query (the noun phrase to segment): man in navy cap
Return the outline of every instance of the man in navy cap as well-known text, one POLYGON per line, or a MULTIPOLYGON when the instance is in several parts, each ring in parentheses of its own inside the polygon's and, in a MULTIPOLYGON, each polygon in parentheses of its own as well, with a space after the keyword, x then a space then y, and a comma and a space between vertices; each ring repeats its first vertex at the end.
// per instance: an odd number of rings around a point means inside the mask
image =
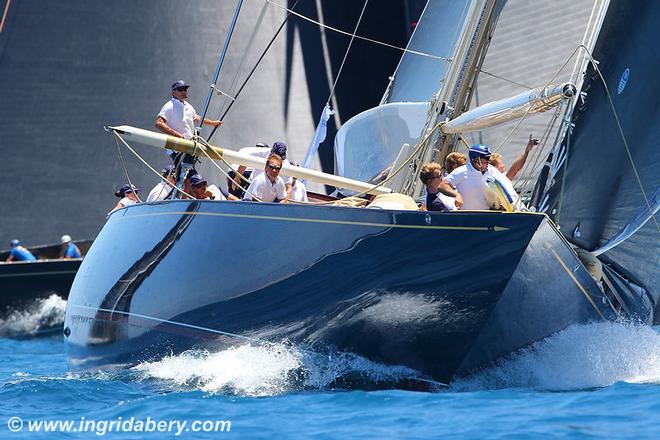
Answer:
MULTIPOLYGON (((281 141, 275 141, 271 148, 256 148, 250 147, 239 150, 239 152, 251 155, 252 156, 267 159, 270 155, 274 154, 280 157, 285 164, 291 164, 287 158, 287 147, 285 143, 281 141)), ((255 168, 250 176, 250 181, 252 181, 258 176, 264 172, 264 169, 255 168)), ((240 166, 238 169, 238 174, 242 174, 248 169, 244 166, 240 166)), ((242 183, 236 177, 232 189, 236 188, 236 186, 242 183)))
MULTIPOLYGON (((186 101, 187 97, 187 90, 191 86, 181 79, 173 83, 171 87, 172 98, 163 105, 156 119, 156 127, 164 133, 178 138, 189 139, 193 136, 195 123, 201 121, 201 116, 198 115, 192 105, 186 101)), ((205 118, 204 124, 215 126, 222 125, 222 121, 205 118)))
POLYGON ((191 187, 191 194, 195 199, 202 200, 206 199, 219 201, 222 200, 239 200, 237 197, 224 191, 213 184, 209 185, 206 179, 201 174, 194 174, 189 179, 191 187))
POLYGON ((161 180, 150 192, 145 202, 150 202, 162 200, 166 199, 168 194, 172 191, 175 183, 175 169, 174 165, 169 165, 160 172, 164 180, 161 180))
MULTIPOLYGON (((156 119, 155 125, 157 129, 166 134, 174 137, 186 139, 191 139, 194 134, 195 123, 200 121, 201 119, 192 105, 186 101, 187 97, 187 91, 190 86, 184 80, 178 80, 173 83, 171 87, 172 98, 163 105, 156 119)), ((187 172, 192 167, 195 157, 167 150, 177 166, 181 165, 177 185, 181 189, 183 186, 183 180, 185 179, 187 172)), ((217 127, 223 123, 222 121, 205 118, 203 122, 205 124, 217 127)))

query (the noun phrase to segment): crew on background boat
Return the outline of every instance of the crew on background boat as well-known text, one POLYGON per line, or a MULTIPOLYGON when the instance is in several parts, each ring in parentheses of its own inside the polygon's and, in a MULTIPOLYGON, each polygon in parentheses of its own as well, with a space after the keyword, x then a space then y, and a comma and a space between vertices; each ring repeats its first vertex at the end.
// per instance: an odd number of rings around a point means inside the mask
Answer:
POLYGON ((455 199, 446 195, 441 193, 439 188, 443 178, 441 166, 437 163, 431 162, 422 165, 419 177, 422 182, 426 187, 426 196, 422 204, 421 210, 426 211, 441 211, 456 210, 455 199))
POLYGON ((242 200, 253 200, 253 196, 264 202, 273 202, 288 203, 287 197, 291 194, 287 194, 287 189, 283 179, 279 175, 282 166, 283 160, 278 154, 271 154, 268 158, 263 172, 253 179, 242 200))
MULTIPOLYGON (((279 156, 281 160, 289 164, 291 163, 286 159, 287 153, 287 147, 284 142, 276 141, 270 149, 260 148, 257 144, 257 147, 248 147, 250 151, 245 151, 246 149, 239 150, 240 152, 244 152, 252 156, 266 159, 272 154, 279 156)), ((255 169, 251 174, 250 179, 252 182, 258 176, 264 172, 259 169, 255 169)), ((246 171, 247 167, 241 165, 238 169, 238 174, 242 174, 246 171)), ((240 178, 236 176, 232 187, 237 189, 237 186, 240 182, 240 178)))
POLYGON ((73 243, 70 235, 63 235, 61 238, 62 250, 63 250, 61 259, 81 258, 82 256, 80 250, 77 245, 73 243))
POLYGON ((446 157, 444 163, 446 175, 450 173, 455 169, 466 164, 467 162, 467 157, 465 154, 457 152, 450 152, 446 157))
POLYGON ((190 176, 191 194, 195 199, 202 200, 208 199, 220 201, 221 200, 240 200, 235 196, 225 192, 214 184, 209 185, 206 179, 202 175, 197 174, 190 176))
MULTIPOLYGON (((229 192, 237 197, 242 198, 245 190, 248 187, 254 168, 249 168, 238 164, 234 164, 228 174, 227 183, 228 184, 229 192), (245 180, 241 179, 234 170, 237 170, 239 174, 243 176, 245 180)), ((271 151, 270 145, 260 142, 253 147, 245 147, 240 149, 238 153, 253 155, 252 153, 257 153, 256 156, 261 157, 261 152, 266 152, 265 159, 271 151)))
MULTIPOLYGON (((165 134, 179 138, 187 139, 191 139, 195 133, 195 123, 201 121, 201 116, 197 114, 193 106, 186 101, 189 84, 182 80, 177 80, 172 84, 171 89, 172 98, 164 104, 157 116, 155 124, 156 128, 165 134)), ((177 186, 181 189, 188 169, 193 167, 195 158, 192 156, 167 150, 170 156, 171 156, 176 166, 181 168, 178 178, 177 186)), ((203 122, 205 124, 217 127, 223 123, 222 121, 205 118, 203 122)))
POLYGON ((111 212, 124 207, 135 204, 140 203, 137 193, 141 190, 132 185, 126 184, 119 189, 115 192, 115 196, 120 198, 119 202, 116 205, 111 212))
POLYGON ((173 186, 175 182, 175 169, 174 165, 170 165, 161 171, 162 177, 166 179, 171 185, 169 185, 164 181, 161 180, 150 192, 145 202, 151 202, 160 200, 164 200, 171 191, 173 186))
POLYGON ((439 189, 443 194, 455 198, 456 208, 464 210, 490 210, 491 206, 486 193, 488 178, 493 179, 514 199, 518 198, 513 186, 508 178, 489 163, 492 153, 488 147, 480 144, 471 145, 468 155, 469 160, 467 164, 454 169, 441 183, 439 189))
POLYGON ((7 262, 16 261, 35 261, 36 259, 34 255, 27 249, 21 245, 19 239, 13 239, 10 243, 11 250, 6 260, 7 262))
POLYGON ((508 171, 507 171, 503 162, 501 154, 497 153, 493 153, 490 159, 490 164, 497 168, 500 172, 505 174, 509 180, 513 180, 517 173, 522 169, 525 164, 529 154, 534 146, 538 145, 539 140, 533 138, 531 133, 529 139, 524 151, 512 164, 508 171))

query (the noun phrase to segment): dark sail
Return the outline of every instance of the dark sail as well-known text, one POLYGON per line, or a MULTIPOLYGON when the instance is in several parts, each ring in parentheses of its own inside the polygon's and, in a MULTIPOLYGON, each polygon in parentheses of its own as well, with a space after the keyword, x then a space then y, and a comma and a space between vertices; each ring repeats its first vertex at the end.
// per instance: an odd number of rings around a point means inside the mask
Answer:
POLYGON ((623 141, 603 83, 592 65, 587 71, 583 90, 587 96, 573 114, 574 130, 564 141, 561 158, 567 150, 567 162, 558 168, 544 209, 557 221, 568 240, 589 251, 594 251, 611 241, 619 243, 598 256, 627 281, 645 289, 657 301, 660 279, 660 231, 658 209, 660 183, 658 138, 660 134, 660 83, 656 80, 660 74, 660 55, 656 48, 660 33, 656 18, 660 15, 660 3, 613 1, 608 10, 593 54, 604 77, 625 135, 627 148, 623 141))

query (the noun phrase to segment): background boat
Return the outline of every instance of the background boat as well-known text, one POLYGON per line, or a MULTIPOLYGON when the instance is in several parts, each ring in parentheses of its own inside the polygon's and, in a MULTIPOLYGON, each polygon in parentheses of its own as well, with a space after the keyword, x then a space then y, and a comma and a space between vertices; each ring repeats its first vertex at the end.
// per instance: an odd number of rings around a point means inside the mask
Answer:
MULTIPOLYGON (((33 247, 29 249, 38 259, 34 261, 19 261, 5 262, 10 251, 0 251, 0 335, 25 336, 61 331, 63 319, 64 304, 68 297, 71 286, 83 258, 61 259, 63 250, 61 244, 33 247)), ((87 253, 92 242, 88 241, 75 241, 83 255, 87 253)))

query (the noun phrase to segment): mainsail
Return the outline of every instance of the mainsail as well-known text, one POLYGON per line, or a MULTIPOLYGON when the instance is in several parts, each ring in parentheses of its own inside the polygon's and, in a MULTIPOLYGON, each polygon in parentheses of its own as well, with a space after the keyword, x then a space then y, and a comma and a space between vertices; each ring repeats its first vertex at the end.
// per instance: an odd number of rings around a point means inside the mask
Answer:
POLYGON ((660 281, 660 233, 658 205, 660 151, 657 141, 660 130, 660 108, 657 103, 660 87, 657 78, 660 73, 660 58, 655 46, 660 34, 656 19, 660 14, 660 4, 656 2, 629 2, 617 0, 611 2, 593 53, 603 80, 592 64, 587 71, 583 90, 587 95, 571 116, 574 129, 565 138, 560 150, 553 155, 550 183, 554 183, 544 198, 536 201, 539 207, 553 217, 569 240, 582 248, 596 253, 628 283, 633 283, 647 291, 657 300, 660 281), (614 110, 621 125, 620 131, 614 110))

